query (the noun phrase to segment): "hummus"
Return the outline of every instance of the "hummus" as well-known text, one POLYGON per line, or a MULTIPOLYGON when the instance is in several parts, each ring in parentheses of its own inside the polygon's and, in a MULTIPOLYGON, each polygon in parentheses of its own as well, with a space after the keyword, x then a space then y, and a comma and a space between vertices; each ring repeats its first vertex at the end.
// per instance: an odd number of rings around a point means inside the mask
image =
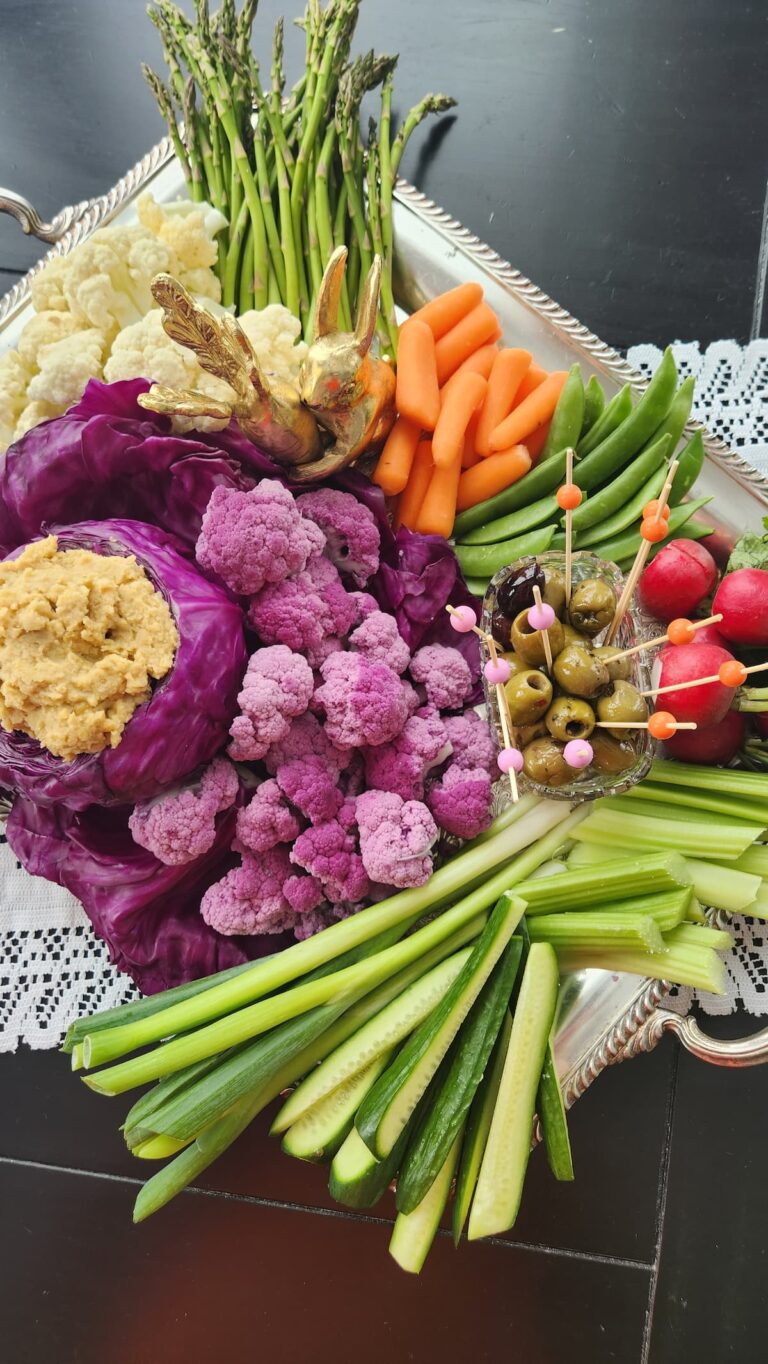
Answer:
POLYGON ((51 754, 67 760, 117 745, 133 711, 150 697, 152 679, 159 680, 170 670, 180 638, 169 608, 133 556, 105 556, 83 549, 58 550, 55 535, 27 546, 18 558, 0 562, 0 725, 7 731, 19 731, 39 741, 51 754))

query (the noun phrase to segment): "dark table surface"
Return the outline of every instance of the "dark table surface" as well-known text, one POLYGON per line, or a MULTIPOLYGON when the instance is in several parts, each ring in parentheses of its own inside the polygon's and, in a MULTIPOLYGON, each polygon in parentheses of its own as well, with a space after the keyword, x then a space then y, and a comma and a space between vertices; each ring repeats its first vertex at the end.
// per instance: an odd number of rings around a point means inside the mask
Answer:
MULTIPOLYGON (((540 1155, 533 1158, 520 1221, 509 1238, 459 1251, 442 1235, 418 1281, 398 1272, 386 1255, 388 1207, 362 1218, 332 1208, 320 1170, 287 1161, 260 1121, 192 1190, 139 1229, 129 1220, 138 1177, 116 1131, 125 1105, 99 1099, 77 1083, 58 1054, 21 1052, 0 1058, 0 1364, 238 1364, 253 1360, 432 1364, 509 1359, 526 1364, 727 1364, 754 1364, 765 1357, 767 1073, 710 1069, 666 1042, 650 1056, 608 1072, 572 1112, 576 1184, 555 1186, 540 1155)), ((458 117, 415 137, 403 172, 613 345, 765 335, 766 171, 768 105, 766 5, 697 0, 366 0, 360 24, 359 44, 401 51, 396 99, 402 110, 429 88, 451 91, 459 100, 458 117)), ((163 131, 139 72, 139 60, 160 60, 142 0, 0 0, 0 182, 28 195, 44 215, 109 187, 163 131)), ((36 259, 39 248, 0 218, 0 292, 36 259)), ((277 0, 261 0, 262 35, 283 7, 277 0)), ((737 1016, 719 1025, 734 1035, 755 1025, 737 1016)))

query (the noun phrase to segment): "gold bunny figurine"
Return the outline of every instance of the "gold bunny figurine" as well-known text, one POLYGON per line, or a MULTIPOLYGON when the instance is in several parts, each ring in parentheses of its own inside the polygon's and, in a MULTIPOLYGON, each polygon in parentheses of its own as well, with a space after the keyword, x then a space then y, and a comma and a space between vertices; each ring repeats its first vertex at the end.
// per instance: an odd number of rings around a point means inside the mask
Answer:
POLYGON ((379 256, 375 257, 365 282, 354 332, 338 332, 339 302, 348 249, 341 245, 333 253, 326 267, 318 293, 315 315, 315 337, 302 364, 299 377, 300 397, 321 427, 333 437, 333 442, 320 459, 296 469, 293 475, 295 481, 306 482, 326 476, 349 465, 365 451, 375 452, 381 447, 393 424, 395 413, 395 375, 390 363, 369 354, 376 330, 382 262, 379 256))
POLYGON ((138 401, 146 409, 170 415, 209 416, 221 419, 236 417, 244 434, 279 463, 296 467, 310 461, 319 462, 322 446, 317 423, 292 384, 262 370, 248 338, 236 320, 227 314, 217 319, 197 304, 184 287, 168 274, 159 274, 152 281, 152 293, 164 312, 163 327, 170 338, 194 352, 203 370, 229 383, 236 396, 232 402, 219 400, 197 390, 179 392, 161 385, 153 385, 148 393, 140 395, 138 401))

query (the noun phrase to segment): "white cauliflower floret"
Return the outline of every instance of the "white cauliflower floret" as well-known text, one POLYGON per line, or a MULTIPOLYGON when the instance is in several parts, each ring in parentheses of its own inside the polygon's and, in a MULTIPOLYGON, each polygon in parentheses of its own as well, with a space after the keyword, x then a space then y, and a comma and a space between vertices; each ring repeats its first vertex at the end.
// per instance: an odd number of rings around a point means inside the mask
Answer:
POLYGON ((18 344, 18 352, 23 362, 32 370, 38 368, 38 354, 43 347, 57 342, 81 329, 79 321, 67 312, 49 309, 36 313, 25 326, 21 333, 18 344))
POLYGON ((30 381, 27 388, 27 398, 29 402, 42 402, 60 413, 80 399, 89 379, 101 377, 105 336, 95 328, 77 332, 41 349, 38 356, 39 371, 30 381))
POLYGON ((271 304, 260 310, 249 310, 238 318, 240 325, 250 341, 262 367, 267 373, 273 373, 286 380, 297 382, 300 365, 307 352, 307 344, 298 339, 301 333, 301 322, 282 304, 271 304))
POLYGON ((46 263, 41 270, 33 275, 30 282, 30 289, 33 306, 37 312, 50 311, 68 312, 68 305, 64 291, 64 283, 69 270, 70 257, 56 256, 46 263))
POLYGON ((59 415, 59 410, 47 402, 38 400, 27 404, 17 422, 13 435, 13 440, 18 440, 29 431, 44 421, 59 415))
POLYGON ((149 284, 156 273, 173 271, 176 263, 174 255, 168 246, 143 227, 116 227, 98 231, 68 257, 70 269, 64 281, 64 291, 71 313, 85 324, 96 327, 111 339, 123 328, 139 320, 154 304, 149 284))
POLYGON ((4 449, 13 439, 16 424, 26 404, 26 392, 31 375, 29 370, 24 364, 17 351, 12 350, 0 356, 0 449, 4 449))
MULTIPOLYGON (((160 309, 153 309, 140 321, 124 329, 115 340, 104 368, 104 377, 108 382, 141 377, 180 391, 195 389, 210 395, 218 400, 231 401, 235 395, 228 385, 203 371, 193 353, 168 337, 162 326, 163 315, 160 309)), ((174 430, 185 432, 191 429, 214 431, 223 429, 229 422, 220 419, 173 417, 174 430)))
MULTIPOLYGON (((199 271, 213 266, 217 260, 216 234, 226 225, 227 220, 221 212, 205 202, 178 201, 164 206, 157 204, 151 194, 146 193, 138 199, 137 208, 140 223, 172 248, 185 271, 199 271)), ((205 296, 212 296, 210 289, 200 289, 205 296)))

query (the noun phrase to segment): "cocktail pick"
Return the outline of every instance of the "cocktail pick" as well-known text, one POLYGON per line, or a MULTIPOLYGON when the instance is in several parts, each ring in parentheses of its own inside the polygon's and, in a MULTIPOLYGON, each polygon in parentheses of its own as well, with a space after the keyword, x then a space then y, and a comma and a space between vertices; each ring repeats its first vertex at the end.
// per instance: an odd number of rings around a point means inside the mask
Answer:
POLYGON ((610 729, 647 729, 654 738, 661 740, 669 739, 679 730, 697 730, 697 722, 686 722, 678 721, 671 713, 664 711, 659 711, 652 714, 646 722, 628 721, 598 721, 596 727, 610 729))
POLYGON ((592 762, 594 755, 592 745, 584 738, 567 741, 563 750, 563 758, 567 765, 577 770, 587 767, 592 762))
POLYGON ((473 632, 486 644, 490 657, 483 668, 486 679, 495 687, 504 747, 497 759, 499 768, 509 779, 513 804, 519 800, 519 794, 515 772, 522 770, 523 760, 522 753, 512 744, 512 726, 505 686, 511 674, 511 668, 505 659, 499 658, 496 643, 492 636, 478 627, 476 615, 470 606, 464 605, 457 608, 447 604, 446 609, 449 614, 452 627, 459 633, 473 632))
POLYGON ((553 608, 547 603, 543 602, 539 586, 533 586, 535 605, 528 610, 527 617, 527 622, 532 629, 541 633, 547 671, 552 673, 553 663, 549 632, 556 618, 556 614, 553 608))
MULTIPOLYGON (((651 516, 644 516, 640 529, 642 541, 627 579, 606 637, 606 644, 610 644, 615 636, 623 620, 650 552, 652 544, 660 542, 668 534, 665 512, 674 477, 678 467, 678 460, 673 460, 670 464, 665 482, 651 516)), ((645 510, 653 504, 648 504, 645 510)))
POLYGON ((582 503, 583 495, 581 491, 573 481, 573 471, 574 451, 571 447, 566 450, 566 483, 559 488, 556 495, 558 506, 565 511, 565 604, 567 608, 570 603, 572 584, 572 512, 582 503))
POLYGON ((702 685, 718 682, 724 686, 735 689, 742 685, 749 675, 762 671, 768 670, 768 663, 756 664, 748 667, 736 660, 729 660, 722 664, 716 674, 658 688, 652 688, 639 694, 646 696, 657 696, 662 694, 690 689, 702 685))
POLYGON ((705 619, 697 621, 691 621, 684 618, 678 618, 670 622, 665 633, 652 639, 636 645, 612 656, 611 662, 615 662, 632 656, 646 649, 669 643, 675 645, 680 645, 692 642, 695 638, 695 632, 705 626, 717 623, 722 620, 722 613, 718 613, 705 619))

